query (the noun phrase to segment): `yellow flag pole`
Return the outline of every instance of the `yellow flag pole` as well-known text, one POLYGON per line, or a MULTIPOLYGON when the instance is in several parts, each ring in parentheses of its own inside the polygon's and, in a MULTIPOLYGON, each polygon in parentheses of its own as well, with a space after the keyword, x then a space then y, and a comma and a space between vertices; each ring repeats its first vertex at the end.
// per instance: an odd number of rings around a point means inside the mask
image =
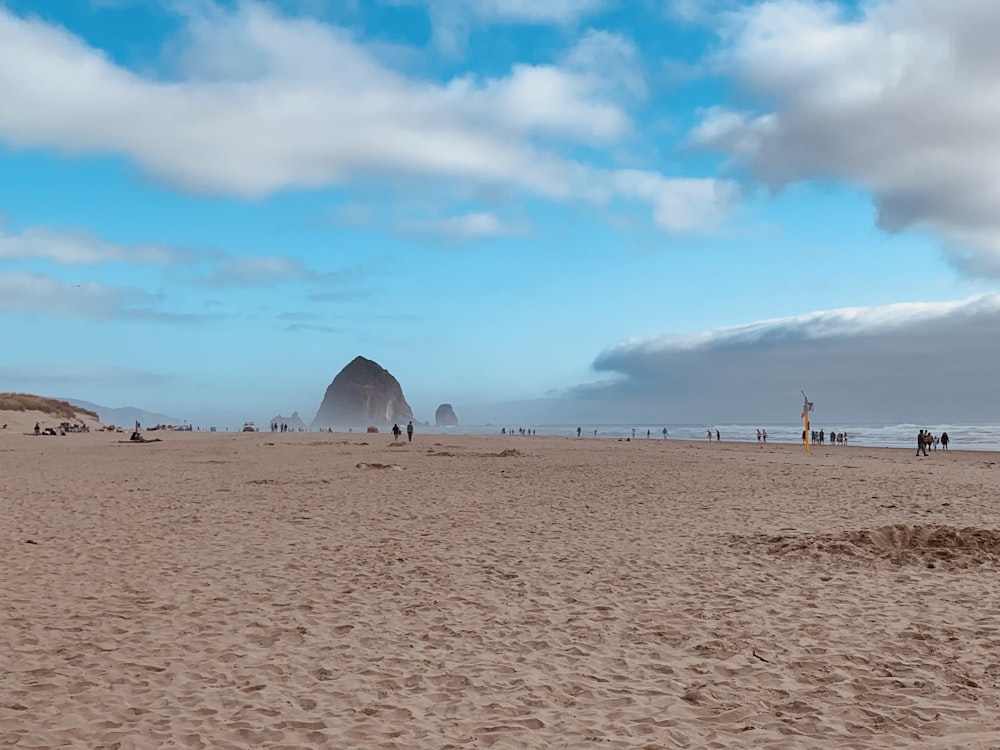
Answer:
POLYGON ((804 421, 804 445, 805 451, 808 455, 810 444, 810 429, 809 414, 813 406, 812 402, 809 402, 807 397, 803 390, 804 403, 802 413, 801 415, 804 421))

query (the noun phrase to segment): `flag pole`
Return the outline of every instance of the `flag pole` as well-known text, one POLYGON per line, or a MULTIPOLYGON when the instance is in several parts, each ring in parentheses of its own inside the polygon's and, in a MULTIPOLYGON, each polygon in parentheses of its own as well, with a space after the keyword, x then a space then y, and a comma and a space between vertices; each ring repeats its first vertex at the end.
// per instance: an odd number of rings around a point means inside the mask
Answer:
POLYGON ((804 402, 803 409, 800 417, 804 420, 804 443, 805 451, 808 455, 810 448, 810 427, 809 414, 813 408, 813 403, 809 401, 804 391, 799 391, 803 394, 804 402))

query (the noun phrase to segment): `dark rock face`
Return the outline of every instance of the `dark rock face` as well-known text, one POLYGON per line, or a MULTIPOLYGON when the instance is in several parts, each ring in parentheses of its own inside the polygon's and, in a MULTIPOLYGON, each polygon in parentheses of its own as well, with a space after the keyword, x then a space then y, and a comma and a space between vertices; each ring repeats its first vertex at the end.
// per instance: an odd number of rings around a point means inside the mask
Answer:
POLYGON ((312 424, 313 428, 323 429, 404 423, 413 419, 412 410, 406 401, 399 383, 390 373, 375 362, 359 356, 342 369, 327 388, 322 403, 312 424))
POLYGON ((440 404, 435 413, 435 422, 436 426, 458 426, 458 419, 451 404, 440 404))

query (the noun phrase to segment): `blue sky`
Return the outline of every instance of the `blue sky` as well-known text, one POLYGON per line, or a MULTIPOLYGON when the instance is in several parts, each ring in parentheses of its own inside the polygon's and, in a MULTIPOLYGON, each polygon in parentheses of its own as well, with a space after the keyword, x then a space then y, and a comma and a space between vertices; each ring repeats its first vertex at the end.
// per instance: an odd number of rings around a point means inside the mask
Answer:
POLYGON ((330 379, 358 353, 396 374, 419 420, 449 401, 463 422, 795 420, 803 387, 830 418, 862 420, 999 419, 1000 245, 1000 57, 989 31, 1000 27, 1000 6, 987 1, 882 0, 864 3, 607 0, 287 0, 267 3, 226 0, 0 0, 0 388, 82 398, 111 406, 136 405, 200 423, 234 424, 297 410, 310 420, 330 379))

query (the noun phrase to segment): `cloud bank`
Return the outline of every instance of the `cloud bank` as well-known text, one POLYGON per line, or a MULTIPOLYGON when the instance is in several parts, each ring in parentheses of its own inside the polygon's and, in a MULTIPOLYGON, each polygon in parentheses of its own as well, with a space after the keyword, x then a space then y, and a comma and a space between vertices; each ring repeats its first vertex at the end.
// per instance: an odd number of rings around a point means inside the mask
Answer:
POLYGON ((544 399, 501 406, 482 417, 565 423, 761 423, 794 422, 799 417, 803 389, 816 404, 816 421, 848 423, 1000 422, 1000 402, 997 375, 1000 369, 1000 294, 986 294, 955 302, 899 304, 882 307, 833 310, 727 328, 684 337, 670 336, 623 342, 599 354, 592 367, 606 379, 544 399))

